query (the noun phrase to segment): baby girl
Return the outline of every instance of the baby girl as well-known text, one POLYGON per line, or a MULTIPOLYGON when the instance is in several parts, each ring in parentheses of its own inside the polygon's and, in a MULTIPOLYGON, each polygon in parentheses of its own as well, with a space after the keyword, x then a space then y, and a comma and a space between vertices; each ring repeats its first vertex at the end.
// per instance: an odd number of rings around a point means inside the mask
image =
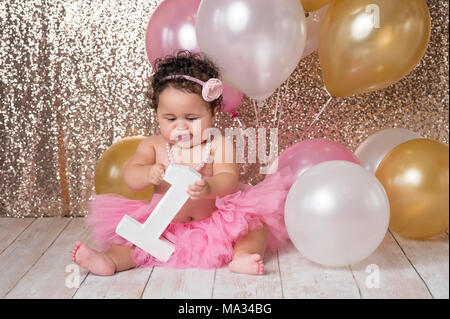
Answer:
POLYGON ((266 249, 275 249, 287 241, 288 237, 284 222, 284 204, 291 182, 289 177, 278 172, 267 176, 262 182, 254 186, 240 183, 238 166, 235 160, 236 149, 232 141, 220 135, 213 138, 206 134, 213 125, 222 101, 222 86, 216 66, 204 56, 180 50, 177 54, 157 61, 151 81, 151 87, 147 94, 151 107, 155 109, 161 134, 149 137, 142 141, 124 169, 123 176, 125 183, 133 190, 141 190, 153 185, 154 189, 151 201, 130 200, 115 194, 95 195, 90 204, 90 213, 86 222, 93 227, 93 238, 100 251, 92 249, 80 241, 76 242, 72 254, 73 261, 96 275, 112 275, 117 272, 137 267, 163 266, 170 268, 217 268, 228 264, 231 272, 259 275, 264 273, 263 257, 266 249), (190 185, 186 191, 190 197, 162 235, 175 245, 175 252, 166 262, 162 262, 115 233, 115 229, 124 215, 128 215, 141 223, 145 222, 158 202, 171 186, 163 178, 166 169, 170 163, 190 166, 202 174, 202 180, 190 185), (192 158, 196 152, 202 155, 200 161, 195 162, 192 158), (230 161, 229 150, 233 151, 230 161))

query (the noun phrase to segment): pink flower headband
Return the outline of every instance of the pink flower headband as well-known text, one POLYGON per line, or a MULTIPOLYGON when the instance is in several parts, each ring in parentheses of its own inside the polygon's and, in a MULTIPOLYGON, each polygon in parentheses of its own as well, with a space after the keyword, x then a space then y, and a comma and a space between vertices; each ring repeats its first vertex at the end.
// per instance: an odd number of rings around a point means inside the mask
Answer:
POLYGON ((210 102, 214 101, 222 95, 223 91, 223 85, 221 80, 216 78, 210 78, 206 83, 196 78, 186 75, 171 75, 162 79, 164 80, 181 78, 192 81, 199 84, 203 87, 202 90, 202 96, 205 101, 210 102))

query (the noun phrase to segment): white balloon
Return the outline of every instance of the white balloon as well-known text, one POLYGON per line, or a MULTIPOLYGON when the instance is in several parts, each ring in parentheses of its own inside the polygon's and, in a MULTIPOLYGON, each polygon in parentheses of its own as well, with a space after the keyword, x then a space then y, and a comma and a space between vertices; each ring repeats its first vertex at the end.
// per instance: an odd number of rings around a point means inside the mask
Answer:
POLYGON ((361 165, 374 174, 384 157, 395 147, 403 143, 413 139, 422 138, 419 134, 403 128, 391 128, 376 133, 367 138, 363 143, 359 145, 355 152, 355 154, 360 161, 361 165))
POLYGON ((196 23, 196 36, 201 51, 219 66, 224 80, 234 88, 257 100, 262 100, 270 96, 290 75, 296 67, 302 56, 306 39, 306 26, 304 12, 299 0, 203 0, 198 8, 196 23))
POLYGON ((383 240, 389 225, 389 204, 387 196, 383 187, 376 177, 359 165, 346 161, 327 161, 315 165, 299 176, 289 191, 285 206, 285 221, 287 230, 291 240, 300 253, 313 262, 327 266, 344 266, 358 263, 373 253, 383 240))
POLYGON ((319 39, 320 27, 322 20, 327 10, 331 4, 329 4, 316 11, 308 13, 308 17, 305 19, 307 27, 307 37, 304 50, 302 55, 302 59, 308 56, 312 53, 318 49, 318 43, 319 39))

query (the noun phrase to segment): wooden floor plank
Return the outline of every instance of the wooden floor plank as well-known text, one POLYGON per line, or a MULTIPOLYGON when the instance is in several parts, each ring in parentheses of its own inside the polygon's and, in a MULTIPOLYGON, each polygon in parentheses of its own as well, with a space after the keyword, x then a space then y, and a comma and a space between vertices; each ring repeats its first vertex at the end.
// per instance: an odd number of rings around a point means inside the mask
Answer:
POLYGON ((2 217, 0 220, 0 254, 26 229, 30 224, 34 222, 35 218, 14 218, 2 217))
POLYGON ((258 299, 264 298, 271 299, 278 299, 282 298, 280 275, 278 264, 277 253, 275 252, 268 252, 264 258, 264 263, 265 275, 249 275, 232 273, 227 267, 217 269, 213 294, 213 298, 236 299, 249 299, 247 298, 258 299))
POLYGON ((359 263, 351 266, 355 278, 361 292, 362 298, 367 299, 404 299, 409 298, 426 299, 431 297, 426 286, 406 257, 389 231, 383 241, 377 249, 368 257, 359 263))
POLYGON ((360 299, 359 291, 352 274, 351 270, 347 267, 326 267, 312 262, 300 254, 293 244, 290 243, 279 250, 279 262, 283 294, 285 299, 298 299, 303 298, 326 299, 344 298, 353 299, 360 299))
POLYGON ((58 235, 70 221, 70 219, 61 217, 51 217, 47 218, 37 218, 11 245, 6 248, 0 256, 0 298, 3 298, 41 257, 53 242, 58 235))
POLYGON ((138 268, 117 273, 112 276, 99 276, 89 273, 87 277, 75 294, 73 298, 76 299, 137 299, 141 298, 142 294, 152 270, 152 268, 138 268))
POLYGON ((43 298, 50 299, 50 298, 63 299, 72 298, 77 289, 77 284, 81 283, 87 275, 88 271, 73 263, 71 259, 71 252, 76 240, 81 240, 89 245, 93 245, 89 238, 90 233, 90 229, 86 226, 84 218, 74 218, 39 260, 10 292, 5 298, 28 298, 39 299, 43 298))
POLYGON ((443 234, 426 240, 413 240, 404 238, 393 232, 393 235, 416 270, 424 281, 433 297, 439 299, 449 299, 449 238, 447 234, 443 234))
POLYGON ((211 298, 215 274, 215 270, 181 269, 166 269, 162 267, 154 267, 154 268, 142 297, 144 299, 199 299, 197 298, 207 299, 211 298))
POLYGON ((447 232, 430 240, 421 241, 406 239, 394 233, 389 232, 378 249, 361 263, 347 267, 336 268, 322 266, 309 261, 299 253, 291 243, 274 254, 268 254, 265 259, 266 274, 262 276, 252 276, 231 273, 227 267, 215 270, 148 268, 128 270, 109 277, 96 276, 78 268, 81 285, 79 289, 66 287, 67 279, 72 273, 66 271, 66 266, 75 266, 70 259, 70 252, 76 239, 80 239, 95 249, 90 238, 90 230, 85 225, 83 217, 74 219, 57 217, 50 218, 0 218, 0 298, 169 298, 173 299, 242 298, 408 298, 449 298, 449 237, 447 232), (371 287, 375 269, 379 271, 379 287, 371 287))

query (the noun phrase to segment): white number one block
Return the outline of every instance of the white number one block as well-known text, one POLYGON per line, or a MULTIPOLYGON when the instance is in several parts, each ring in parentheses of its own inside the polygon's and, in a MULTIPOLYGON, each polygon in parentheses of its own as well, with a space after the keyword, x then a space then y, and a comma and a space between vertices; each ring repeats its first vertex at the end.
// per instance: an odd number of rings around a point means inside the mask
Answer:
POLYGON ((173 244, 163 237, 159 238, 173 219, 185 203, 190 198, 186 190, 188 186, 198 180, 202 180, 202 175, 192 168, 184 165, 170 164, 166 170, 163 179, 172 185, 165 195, 158 203, 151 214, 143 224, 126 215, 121 220, 116 229, 116 233, 161 261, 166 262, 176 249, 173 244))

